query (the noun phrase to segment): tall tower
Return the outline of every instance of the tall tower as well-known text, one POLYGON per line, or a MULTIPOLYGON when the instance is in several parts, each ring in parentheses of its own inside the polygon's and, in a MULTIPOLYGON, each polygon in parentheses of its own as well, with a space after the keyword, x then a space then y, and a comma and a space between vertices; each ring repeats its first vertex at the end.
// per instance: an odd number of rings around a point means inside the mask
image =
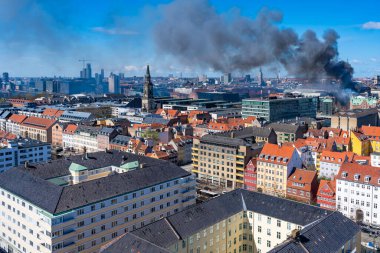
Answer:
POLYGON ((109 79, 108 77, 108 81, 109 93, 116 94, 120 94, 120 83, 119 76, 112 73, 111 72, 109 79))
POLYGON ((144 92, 142 100, 142 111, 145 112, 151 112, 153 109, 154 111, 153 90, 153 84, 151 80, 149 65, 147 65, 146 76, 145 74, 144 92))
POLYGON ((266 85, 266 83, 263 76, 262 68, 260 66, 260 71, 259 84, 261 87, 265 87, 266 85))

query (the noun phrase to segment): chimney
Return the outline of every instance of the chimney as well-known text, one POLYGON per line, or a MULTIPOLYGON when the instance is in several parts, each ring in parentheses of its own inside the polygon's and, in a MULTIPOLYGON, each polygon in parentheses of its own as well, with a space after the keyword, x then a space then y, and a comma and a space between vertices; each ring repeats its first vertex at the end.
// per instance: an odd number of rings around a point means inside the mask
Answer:
POLYGON ((29 162, 27 161, 25 161, 24 166, 26 169, 29 167, 29 162))
POLYGON ((140 163, 139 167, 141 168, 139 169, 143 169, 145 166, 145 164, 144 163, 140 163))
POLYGON ((233 138, 235 137, 235 136, 234 132, 232 131, 230 135, 232 139, 233 138))
POLYGON ((278 143, 278 147, 282 147, 282 143, 278 143))
POLYGON ((293 239, 297 239, 298 238, 300 234, 300 230, 299 229, 295 229, 291 231, 290 238, 293 239))

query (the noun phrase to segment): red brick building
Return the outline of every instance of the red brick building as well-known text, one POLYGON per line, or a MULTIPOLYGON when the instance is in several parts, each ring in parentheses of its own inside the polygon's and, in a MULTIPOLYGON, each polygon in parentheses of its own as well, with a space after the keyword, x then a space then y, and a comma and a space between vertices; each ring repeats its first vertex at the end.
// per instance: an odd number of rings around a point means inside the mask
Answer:
POLYGON ((246 190, 255 191, 257 190, 257 160, 256 158, 252 158, 248 163, 245 168, 244 173, 244 187, 246 190))
POLYGON ((336 181, 322 180, 321 179, 319 186, 317 194, 317 204, 322 208, 330 210, 336 210, 336 181))
POLYGON ((289 175, 287 182, 287 186, 286 197, 292 199, 309 204, 315 201, 316 195, 318 188, 317 174, 316 171, 307 170, 301 169, 295 169, 293 173, 289 175))

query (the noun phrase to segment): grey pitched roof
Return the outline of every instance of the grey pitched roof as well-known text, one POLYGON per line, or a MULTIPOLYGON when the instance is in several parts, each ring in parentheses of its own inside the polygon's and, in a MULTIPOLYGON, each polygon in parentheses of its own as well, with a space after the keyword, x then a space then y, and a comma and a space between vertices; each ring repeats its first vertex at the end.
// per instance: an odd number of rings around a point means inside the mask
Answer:
POLYGON ((144 118, 142 123, 147 124, 160 123, 158 124, 168 125, 170 121, 170 120, 162 118, 156 117, 146 117, 144 118))
POLYGON ((299 129, 301 127, 298 125, 291 124, 279 123, 273 123, 268 126, 272 128, 273 128, 275 132, 293 133, 295 134, 299 129))
POLYGON ((99 251, 102 253, 115 253, 130 252, 135 253, 133 252, 150 253, 169 253, 171 252, 143 239, 132 234, 128 234, 128 236, 123 236, 119 238, 118 239, 118 240, 111 244, 107 247, 102 250, 99 251))
POLYGON ((200 204, 190 206, 179 212, 153 223, 131 232, 133 234, 158 246, 165 248, 173 244, 210 226, 244 210, 249 210, 257 213, 264 214, 279 219, 304 226, 327 216, 330 212, 315 206, 308 205, 293 201, 256 192, 252 192, 241 189, 238 189, 212 199, 200 204))
POLYGON ((76 132, 84 132, 88 133, 92 135, 95 135, 99 134, 102 128, 93 126, 82 125, 78 125, 78 129, 77 127, 76 132))
POLYGON ((329 215, 307 226, 301 230, 299 236, 288 240, 271 250, 270 253, 306 253, 310 252, 317 253, 322 253, 337 252, 341 249, 343 245, 349 241, 360 232, 359 226, 351 220, 338 212, 334 212, 329 215))
POLYGON ((127 145, 129 141, 132 138, 129 136, 121 135, 117 135, 116 137, 112 139, 110 143, 112 144, 123 145, 127 145))
POLYGON ((118 151, 110 151, 108 152, 98 152, 88 154, 89 159, 82 159, 82 156, 73 156, 68 159, 56 160, 46 163, 34 165, 25 168, 22 166, 12 169, 0 174, 0 187, 5 189, 25 199, 35 205, 51 213, 60 213, 93 203, 131 192, 167 181, 191 175, 190 173, 169 162, 165 161, 118 151), (119 166, 127 161, 137 161, 141 164, 144 164, 144 168, 131 171, 124 173, 118 173, 105 177, 73 185, 63 186, 56 185, 46 180, 70 174, 69 167, 73 162, 91 169, 101 168, 109 166, 119 166))

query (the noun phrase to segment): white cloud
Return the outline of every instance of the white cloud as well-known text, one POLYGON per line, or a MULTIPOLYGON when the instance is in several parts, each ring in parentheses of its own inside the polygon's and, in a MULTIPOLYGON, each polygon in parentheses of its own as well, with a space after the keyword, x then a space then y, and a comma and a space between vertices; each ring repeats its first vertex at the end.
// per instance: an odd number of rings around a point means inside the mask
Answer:
POLYGON ((98 27, 94 27, 93 26, 92 31, 106 34, 113 35, 134 35, 138 34, 137 32, 129 30, 117 28, 112 28, 98 27))
POLYGON ((361 63, 361 61, 357 59, 353 59, 349 61, 352 63, 357 64, 361 63))
POLYGON ((380 30, 380 22, 376 22, 370 21, 371 22, 364 23, 362 26, 363 29, 372 30, 380 30))
POLYGON ((124 70, 127 72, 138 72, 143 70, 144 68, 140 66, 130 65, 128 65, 124 67, 124 70))
POLYGON ((371 58, 370 61, 375 62, 379 61, 378 60, 377 58, 371 58))

